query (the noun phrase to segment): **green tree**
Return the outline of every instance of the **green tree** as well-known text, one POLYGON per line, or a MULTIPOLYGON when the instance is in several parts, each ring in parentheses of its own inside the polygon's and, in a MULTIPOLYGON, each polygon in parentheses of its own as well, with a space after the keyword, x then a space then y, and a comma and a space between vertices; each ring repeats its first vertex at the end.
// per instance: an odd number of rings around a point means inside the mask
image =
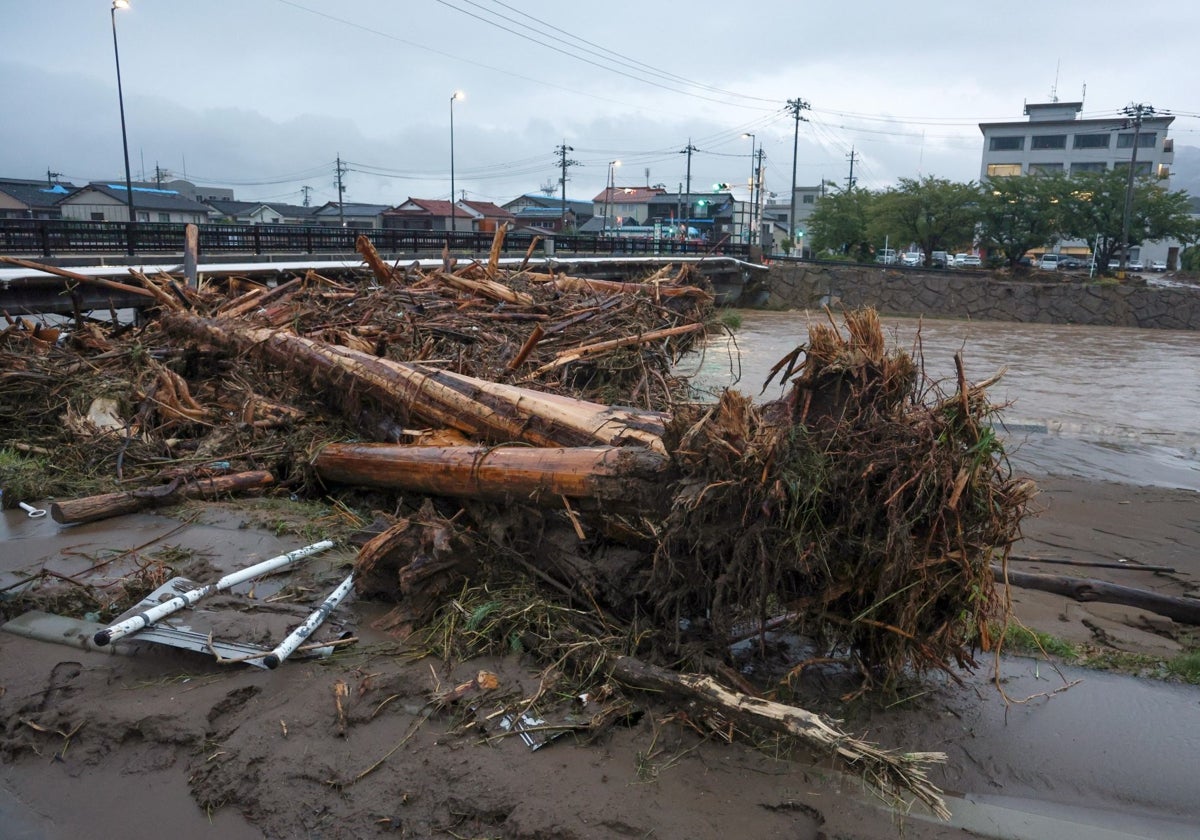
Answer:
POLYGON ((814 254, 826 252, 849 256, 860 261, 869 261, 871 257, 871 245, 867 230, 870 209, 874 200, 874 194, 865 189, 851 188, 846 190, 828 192, 817 200, 816 207, 808 219, 805 229, 805 239, 814 254))
POLYGON ((928 176, 921 180, 901 178, 898 186, 879 195, 873 205, 869 229, 874 238, 881 241, 885 235, 897 242, 914 242, 923 250, 926 267, 930 266, 933 250, 950 251, 975 240, 975 228, 979 217, 980 187, 975 182, 964 183, 928 176))
MULTIPOLYGON (((1065 239, 1079 239, 1096 242, 1095 255, 1096 264, 1105 270, 1108 263, 1120 253, 1124 221, 1128 172, 1122 168, 1101 172, 1076 174, 1067 183, 1068 191, 1062 198, 1061 233, 1065 239)), ((1129 246, 1136 246, 1144 242, 1172 238, 1192 242, 1196 237, 1196 225, 1189 214, 1189 201, 1186 191, 1168 192, 1151 178, 1137 178, 1134 183, 1129 220, 1129 246)))
POLYGON ((1020 259, 1031 249, 1042 246, 1051 246, 1057 241, 1061 226, 1061 198, 1071 192, 1065 176, 1033 174, 992 179, 983 185, 979 209, 979 233, 981 240, 1003 253, 1005 263, 1011 268, 1016 268, 1020 259))

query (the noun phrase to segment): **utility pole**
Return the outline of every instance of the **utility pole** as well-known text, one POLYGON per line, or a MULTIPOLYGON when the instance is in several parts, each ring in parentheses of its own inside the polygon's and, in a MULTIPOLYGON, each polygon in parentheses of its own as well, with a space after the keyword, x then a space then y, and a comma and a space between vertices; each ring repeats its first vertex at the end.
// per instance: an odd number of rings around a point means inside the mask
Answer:
POLYGON ((155 169, 155 179, 157 188, 161 189, 164 179, 169 178, 171 174, 168 170, 164 169, 156 162, 155 169))
POLYGON ((310 194, 312 190, 312 187, 306 185, 301 187, 303 195, 303 207, 310 207, 310 194))
POLYGON ((339 152, 336 159, 336 182, 338 194, 338 205, 340 226, 344 229, 345 225, 343 195, 345 189, 343 179, 343 175, 348 171, 348 167, 341 162, 339 152))
POLYGON ((61 176, 63 174, 58 172, 52 172, 48 167, 46 175, 47 174, 48 189, 53 189, 55 185, 55 179, 61 176))
POLYGON ((691 189, 691 158, 693 153, 700 150, 693 146, 689 137, 688 145, 679 153, 687 155, 686 182, 686 196, 687 218, 691 216, 691 203, 690 199, 691 189))
POLYGON ((568 153, 574 149, 567 145, 564 138, 563 142, 555 151, 561 171, 560 181, 562 192, 562 199, 560 232, 566 229, 567 210, 566 187, 568 179, 568 167, 580 165, 578 161, 569 158, 568 153))
POLYGON ((756 153, 756 163, 751 192, 752 197, 750 242, 753 244, 759 241, 758 234, 761 223, 761 209, 763 193, 763 159, 765 150, 760 146, 756 153))
POLYGON ((1122 109, 1123 113, 1132 118, 1134 129, 1131 158, 1127 180, 1123 217, 1122 237, 1121 241, 1122 253, 1120 263, 1120 271, 1124 272, 1127 267, 1129 247, 1129 233, 1133 191, 1141 125, 1144 118, 1155 116, 1155 111, 1152 106, 1139 103, 1128 105, 1122 109))
POLYGON ((854 166, 856 159, 856 154, 853 145, 851 151, 847 156, 850 162, 850 168, 847 180, 847 191, 851 190, 854 188, 856 181, 854 177, 854 166))
POLYGON ((798 130, 800 121, 804 119, 801 115, 802 111, 811 109, 810 103, 802 99, 798 98, 787 101, 787 108, 795 120, 794 135, 793 160, 789 220, 789 238, 795 246, 796 232, 796 188, 798 145, 798 130))

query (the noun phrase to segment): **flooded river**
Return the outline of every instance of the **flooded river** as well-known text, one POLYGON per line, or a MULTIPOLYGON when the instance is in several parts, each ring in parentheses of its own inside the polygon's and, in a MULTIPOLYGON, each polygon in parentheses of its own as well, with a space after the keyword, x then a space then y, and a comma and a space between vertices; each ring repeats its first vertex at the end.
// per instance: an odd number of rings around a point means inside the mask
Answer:
MULTIPOLYGON (((927 374, 954 390, 954 354, 961 351, 969 380, 980 381, 1005 368, 1004 378, 988 392, 994 402, 1008 405, 1000 414, 1015 468, 1037 475, 1064 475, 1200 491, 1200 336, 1195 332, 977 321, 883 318, 890 345, 922 353, 927 374)), ((742 324, 732 336, 711 337, 703 354, 690 355, 678 368, 683 373, 695 375, 698 387, 713 388, 734 384, 746 393, 758 394, 773 364, 807 339, 807 325, 821 313, 742 311, 742 324)), ((782 389, 776 381, 757 399, 766 400, 780 396, 782 389)))

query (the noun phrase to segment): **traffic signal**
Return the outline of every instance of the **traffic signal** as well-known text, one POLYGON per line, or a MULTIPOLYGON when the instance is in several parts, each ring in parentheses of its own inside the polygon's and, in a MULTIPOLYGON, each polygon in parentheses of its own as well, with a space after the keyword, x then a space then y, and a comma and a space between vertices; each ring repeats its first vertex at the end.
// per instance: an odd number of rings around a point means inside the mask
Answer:
POLYGON ((718 192, 727 191, 730 189, 730 184, 723 182, 713 184, 714 192, 718 192))

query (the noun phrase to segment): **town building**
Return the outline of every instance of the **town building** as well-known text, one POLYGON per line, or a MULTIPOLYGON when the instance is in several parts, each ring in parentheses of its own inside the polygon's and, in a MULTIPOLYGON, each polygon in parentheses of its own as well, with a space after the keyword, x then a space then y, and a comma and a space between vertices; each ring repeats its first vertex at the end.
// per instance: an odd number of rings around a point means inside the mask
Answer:
POLYGON ((216 222, 246 224, 284 224, 307 225, 315 224, 314 215, 317 208, 277 203, 215 199, 210 199, 203 202, 211 209, 210 221, 216 222))
POLYGON ((556 233, 575 232, 593 216, 592 202, 569 199, 564 204, 563 199, 545 195, 525 194, 501 206, 513 214, 519 226, 556 233))
MULTIPOLYGON (((1026 103, 1024 110, 1027 120, 978 124, 984 138, 980 174, 981 181, 1002 177, 1043 173, 1072 175, 1128 168, 1133 162, 1135 175, 1158 178, 1168 190, 1174 154, 1174 140, 1167 135, 1174 116, 1150 114, 1142 116, 1138 125, 1132 117, 1122 116, 1081 119, 1083 102, 1026 103)), ((1180 245, 1175 242, 1149 242, 1130 248, 1129 261, 1160 259, 1174 261, 1180 245)), ((1090 248, 1087 242, 1060 242, 1059 250, 1064 253, 1086 254, 1090 248)))
POLYGON ((49 177, 45 180, 0 179, 0 219, 62 219, 62 212, 59 201, 78 188, 74 184, 58 182, 49 177))
MULTIPOLYGON (((62 197, 58 203, 63 219, 129 222, 128 192, 125 183, 93 182, 62 197)), ((207 206, 186 197, 173 190, 136 186, 132 189, 133 207, 137 222, 202 224, 208 221, 210 211, 207 206)))

